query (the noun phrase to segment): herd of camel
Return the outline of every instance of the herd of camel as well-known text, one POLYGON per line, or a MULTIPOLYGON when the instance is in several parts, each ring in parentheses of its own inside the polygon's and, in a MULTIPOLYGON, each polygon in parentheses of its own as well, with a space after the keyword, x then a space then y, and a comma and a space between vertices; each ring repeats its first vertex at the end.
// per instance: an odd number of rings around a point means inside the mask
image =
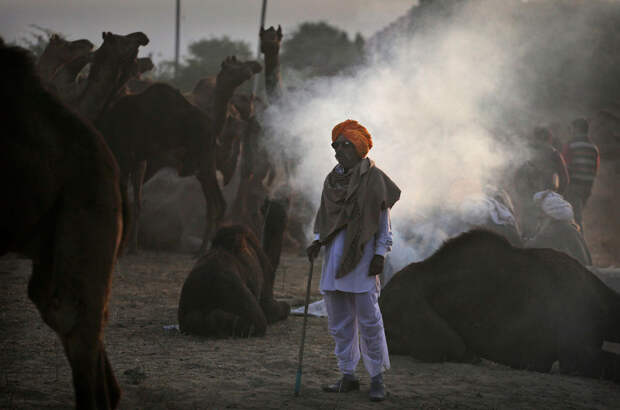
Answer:
MULTIPOLYGON (((266 106, 260 100, 234 91, 262 69, 260 63, 226 58, 217 77, 202 79, 187 96, 168 85, 141 80, 140 74, 152 68, 151 60, 137 58, 139 47, 149 43, 146 34, 134 33, 124 36, 103 32, 103 42, 96 51, 88 40, 66 41, 56 35, 36 62, 26 50, 0 42, 3 135, 0 141, 0 167, 4 197, 0 205, 0 254, 19 251, 34 261, 27 293, 45 321, 60 337, 72 371, 77 408, 116 408, 122 393, 106 355, 103 340, 112 270, 123 247, 136 247, 137 229, 130 223, 139 219, 142 183, 162 167, 175 166, 180 176, 196 175, 204 192, 207 222, 200 256, 181 290, 178 314, 182 332, 218 337, 264 335, 268 324, 287 318, 290 306, 273 298, 273 288, 290 201, 268 197, 276 166, 260 145, 262 131, 256 113, 266 106), (235 203, 226 204, 220 189, 237 172, 241 175, 235 203), (133 202, 126 197, 131 180, 133 202)), ((620 364, 601 348, 604 340, 620 342, 620 297, 595 278, 585 267, 567 255, 548 249, 522 249, 513 246, 499 235, 484 231, 473 231, 449 241, 430 259, 404 268, 385 286, 380 300, 390 351, 432 361, 445 360, 470 361, 482 356, 514 367, 545 371, 557 360, 564 371, 620 380, 620 364)), ((282 31, 272 27, 261 31, 261 49, 265 56, 265 77, 268 102, 275 105, 281 97, 278 54, 282 31)))
MULTIPOLYGON (((148 44, 148 37, 141 31, 123 36, 104 31, 102 44, 95 51, 89 40, 67 41, 54 34, 37 61, 27 50, 0 42, 1 77, 3 102, 2 119, 5 124, 0 148, 3 191, 0 254, 16 251, 32 259, 33 267, 27 293, 45 321, 59 336, 71 366, 77 408, 115 408, 120 398, 120 389, 104 350, 103 339, 112 270, 123 247, 136 247, 136 229, 131 223, 139 218, 142 184, 160 168, 174 166, 181 176, 194 175, 199 180, 206 200, 207 228, 196 270, 213 260, 223 262, 226 249, 239 262, 223 264, 243 281, 253 283, 251 299, 258 299, 268 321, 288 316, 289 305, 273 301, 272 281, 279 258, 287 202, 266 199, 273 171, 258 142, 262 131, 255 114, 260 100, 234 93, 239 86, 263 69, 258 62, 226 57, 216 78, 203 78, 187 96, 167 84, 144 81, 140 75, 154 66, 148 58, 137 58, 140 46, 148 44), (237 168, 241 175, 237 198, 228 210, 219 185, 228 183, 237 168), (222 228, 215 235, 215 228, 226 225, 226 220, 236 222, 236 227, 222 228), (279 232, 279 238, 263 234, 262 229, 279 232), (127 199, 130 180, 133 188, 134 202, 127 199), (258 238, 262 236, 265 247, 258 245, 258 238), (207 252, 206 245, 212 239, 212 249, 207 252)), ((273 103, 279 96, 278 58, 266 58, 267 95, 273 103)), ((261 29, 261 47, 266 56, 280 51, 281 28, 261 29)), ((253 326, 252 333, 261 334, 266 329, 253 326)))

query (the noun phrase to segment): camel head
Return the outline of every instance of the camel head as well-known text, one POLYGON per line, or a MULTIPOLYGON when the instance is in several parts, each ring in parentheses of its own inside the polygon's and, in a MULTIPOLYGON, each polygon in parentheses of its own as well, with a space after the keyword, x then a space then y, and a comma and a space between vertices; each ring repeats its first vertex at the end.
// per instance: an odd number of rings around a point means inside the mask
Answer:
POLYGON ((212 249, 222 248, 232 253, 237 254, 241 253, 243 250, 248 248, 248 238, 252 235, 248 228, 242 225, 223 225, 217 232, 212 242, 212 249))
POLYGON ((64 65, 71 63, 75 66, 72 70, 80 71, 82 67, 88 63, 92 57, 93 44, 89 41, 85 39, 70 41, 64 39, 57 34, 53 34, 50 39, 48 44, 39 58, 37 64, 37 68, 43 79, 50 80, 57 71, 64 65))
POLYGON ((273 56, 278 55, 281 41, 283 36, 281 27, 279 24, 277 30, 272 26, 265 30, 262 26, 259 34, 260 40, 260 49, 262 53, 273 56))
POLYGON ((154 68, 154 64, 151 59, 150 57, 146 57, 142 58, 138 58, 137 61, 137 66, 138 74, 141 74, 145 72, 150 71, 154 68))
POLYGON ((250 79, 253 75, 258 73, 262 70, 262 66, 256 61, 248 61, 244 62, 239 60, 234 56, 228 57, 222 62, 220 71, 217 76, 216 84, 230 90, 234 90, 244 82, 250 79))
POLYGON ((93 63, 89 77, 96 81, 105 81, 109 80, 114 82, 113 88, 118 89, 124 85, 124 83, 132 77, 138 75, 139 71, 137 56, 139 47, 149 44, 149 38, 142 32, 137 32, 126 35, 117 35, 110 32, 102 32, 103 43, 95 52, 93 63))

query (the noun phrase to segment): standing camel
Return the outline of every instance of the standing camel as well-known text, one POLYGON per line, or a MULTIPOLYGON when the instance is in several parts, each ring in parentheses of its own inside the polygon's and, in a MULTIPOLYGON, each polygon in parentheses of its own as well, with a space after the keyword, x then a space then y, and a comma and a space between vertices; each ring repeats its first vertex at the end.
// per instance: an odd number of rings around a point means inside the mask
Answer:
POLYGON ((40 77, 44 84, 65 101, 69 101, 76 98, 81 90, 81 85, 85 85, 85 82, 77 85, 77 77, 80 72, 86 65, 92 61, 93 54, 92 50, 94 46, 91 42, 85 39, 70 41, 64 39, 57 34, 53 34, 50 38, 48 44, 39 58, 36 65, 40 77))
MULTIPOLYGON (((306 237, 304 228, 309 222, 312 217, 312 213, 308 201, 291 188, 289 178, 295 167, 295 160, 283 152, 269 160, 273 163, 279 163, 279 173, 282 177, 280 189, 288 192, 291 208, 288 213, 289 218, 286 236, 288 242, 299 248, 305 248, 306 237)), ((283 88, 281 79, 279 54, 283 37, 281 26, 276 29, 272 26, 265 30, 262 26, 259 33, 260 41, 260 50, 264 54, 265 64, 265 89, 270 105, 283 104, 283 88)))
MULTIPOLYGON (((196 175, 201 184, 206 203, 206 225, 201 249, 205 249, 212 230, 218 220, 222 218, 226 205, 216 178, 216 138, 218 129, 212 124, 216 121, 199 108, 192 104, 177 90, 165 84, 155 83, 141 93, 122 97, 97 121, 97 125, 104 135, 118 159, 121 171, 121 184, 124 190, 131 175, 134 195, 133 209, 134 221, 138 222, 141 205, 142 184, 160 168, 167 165, 174 165, 179 169, 179 176, 196 175), (145 171, 145 161, 149 166, 145 171)), ((231 90, 226 93, 222 92, 222 96, 232 96, 233 90, 262 69, 255 61, 241 62, 232 57, 224 61, 218 79, 231 90)), ((130 250, 137 249, 137 228, 134 223, 131 236, 130 250)))
POLYGON ((32 274, 28 287, 28 295, 39 311, 44 322, 58 334, 71 367, 77 408, 115 409, 120 397, 120 389, 107 357, 103 341, 112 271, 116 260, 123 228, 122 202, 116 161, 100 134, 70 111, 42 86, 28 53, 19 47, 6 47, 0 38, 0 96, 6 104, 0 115, 3 126, 0 141, 0 174, 3 199, 0 203, 0 255, 10 252, 20 252, 33 260, 32 274))
POLYGON ((260 49, 265 57, 265 87, 270 104, 276 104, 282 96, 282 89, 280 73, 279 53, 281 41, 283 36, 281 27, 279 25, 277 30, 272 26, 266 30, 262 26, 259 33, 260 41, 260 49))
POLYGON ((75 99, 68 101, 78 112, 91 121, 95 122, 108 107, 129 80, 138 74, 138 67, 137 56, 139 47, 148 44, 149 40, 143 32, 136 32, 124 36, 106 32, 102 33, 103 43, 94 53, 91 68, 84 88, 75 99))
POLYGON ((51 80, 56 74, 59 69, 66 64, 78 58, 91 54, 94 45, 89 41, 85 39, 76 40, 72 41, 66 40, 57 34, 52 34, 47 45, 38 59, 36 66, 38 72, 41 79, 45 81, 51 80))

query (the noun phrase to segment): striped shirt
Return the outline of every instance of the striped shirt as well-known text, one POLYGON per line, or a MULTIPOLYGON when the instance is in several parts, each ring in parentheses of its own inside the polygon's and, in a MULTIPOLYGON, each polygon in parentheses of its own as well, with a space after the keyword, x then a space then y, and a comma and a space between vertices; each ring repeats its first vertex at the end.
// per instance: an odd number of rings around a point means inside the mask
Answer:
POLYGON ((595 145, 585 138, 578 138, 565 145, 564 152, 571 182, 584 184, 593 182, 597 174, 599 166, 599 151, 596 145, 595 145))

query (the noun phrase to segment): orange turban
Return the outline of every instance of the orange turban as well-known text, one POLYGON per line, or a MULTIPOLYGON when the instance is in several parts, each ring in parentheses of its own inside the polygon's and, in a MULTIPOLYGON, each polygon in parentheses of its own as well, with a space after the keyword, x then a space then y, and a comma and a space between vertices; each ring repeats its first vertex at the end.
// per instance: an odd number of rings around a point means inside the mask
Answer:
POLYGON ((342 135, 354 145, 361 158, 364 158, 373 145, 371 136, 367 129, 356 121, 348 119, 347 120, 336 125, 332 131, 332 143, 341 135, 342 135))

